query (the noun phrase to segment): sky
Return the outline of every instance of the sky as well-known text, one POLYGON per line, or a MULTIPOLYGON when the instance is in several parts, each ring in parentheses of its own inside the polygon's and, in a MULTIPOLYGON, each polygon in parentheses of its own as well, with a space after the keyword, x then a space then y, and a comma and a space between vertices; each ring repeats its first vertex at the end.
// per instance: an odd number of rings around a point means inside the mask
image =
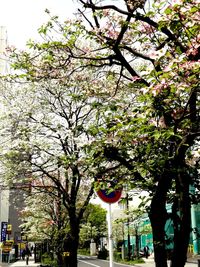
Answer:
POLYGON ((58 15, 61 20, 72 17, 74 12, 77 5, 75 0, 0 0, 0 26, 5 26, 7 30, 8 38, 8 43, 18 48, 24 48, 26 43, 30 39, 34 39, 35 41, 38 37, 37 29, 44 23, 48 21, 49 16, 45 13, 45 9, 49 9, 52 15, 58 15))

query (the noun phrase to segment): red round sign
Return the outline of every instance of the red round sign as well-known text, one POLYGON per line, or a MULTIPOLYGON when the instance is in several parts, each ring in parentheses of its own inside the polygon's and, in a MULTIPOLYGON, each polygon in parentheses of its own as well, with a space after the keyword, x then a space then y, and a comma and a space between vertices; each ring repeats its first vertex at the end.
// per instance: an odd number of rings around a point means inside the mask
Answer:
POLYGON ((122 189, 118 189, 114 190, 113 191, 108 193, 108 190, 105 190, 101 189, 97 191, 97 195, 99 196, 101 200, 107 203, 114 203, 118 201, 119 201, 120 197, 121 199, 122 189))

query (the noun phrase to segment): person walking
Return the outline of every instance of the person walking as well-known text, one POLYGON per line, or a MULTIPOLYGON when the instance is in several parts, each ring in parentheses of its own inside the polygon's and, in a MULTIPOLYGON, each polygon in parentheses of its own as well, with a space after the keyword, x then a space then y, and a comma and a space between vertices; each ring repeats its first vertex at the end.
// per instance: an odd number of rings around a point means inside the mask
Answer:
POLYGON ((29 261, 29 256, 31 256, 31 253, 29 248, 28 247, 27 245, 25 251, 26 261, 26 265, 28 265, 29 261))
POLYGON ((149 248, 147 244, 144 248, 144 255, 146 258, 146 260, 149 256, 149 248))
POLYGON ((22 258, 22 260, 25 260, 25 256, 26 250, 24 248, 21 254, 22 258))

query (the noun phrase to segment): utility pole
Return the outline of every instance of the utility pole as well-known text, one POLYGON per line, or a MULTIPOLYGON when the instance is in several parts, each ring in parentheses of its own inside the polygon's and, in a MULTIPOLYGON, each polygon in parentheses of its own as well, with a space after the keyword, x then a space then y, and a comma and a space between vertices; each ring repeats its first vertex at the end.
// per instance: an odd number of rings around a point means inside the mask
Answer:
POLYGON ((111 210, 111 205, 109 202, 108 215, 108 229, 109 245, 109 267, 113 267, 114 266, 113 263, 113 242, 112 229, 112 225, 111 210))
POLYGON ((127 215, 128 213, 127 220, 127 233, 128 249, 128 258, 129 262, 131 258, 131 254, 130 239, 130 231, 129 222, 130 224, 129 217, 129 196, 127 192, 126 194, 126 201, 127 215))

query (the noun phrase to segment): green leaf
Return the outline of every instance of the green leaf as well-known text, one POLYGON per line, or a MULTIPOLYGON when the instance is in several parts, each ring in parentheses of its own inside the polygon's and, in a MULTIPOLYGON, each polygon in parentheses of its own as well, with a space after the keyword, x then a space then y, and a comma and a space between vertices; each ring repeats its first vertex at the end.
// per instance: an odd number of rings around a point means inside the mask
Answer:
POLYGON ((190 13, 194 13, 199 11, 199 8, 195 6, 194 6, 190 9, 190 13))
POLYGON ((167 8, 164 12, 167 16, 168 15, 172 13, 172 9, 171 8, 167 8))

